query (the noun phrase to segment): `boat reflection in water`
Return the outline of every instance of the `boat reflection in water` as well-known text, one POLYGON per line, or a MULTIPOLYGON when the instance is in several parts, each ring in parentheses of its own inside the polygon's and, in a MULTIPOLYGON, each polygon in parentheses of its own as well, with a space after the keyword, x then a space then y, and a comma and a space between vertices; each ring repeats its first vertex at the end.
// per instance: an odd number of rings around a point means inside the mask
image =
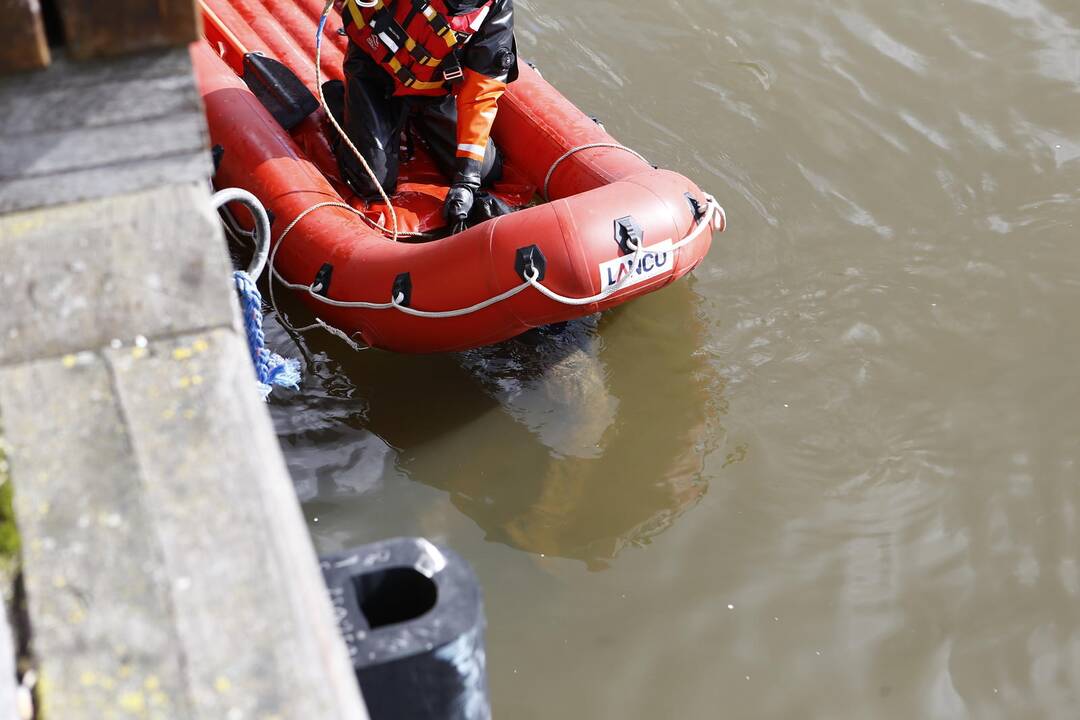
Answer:
POLYGON ((693 350, 701 346, 691 291, 672 287, 655 302, 639 302, 624 310, 571 323, 559 329, 543 329, 497 346, 462 353, 462 360, 509 415, 532 433, 536 441, 509 448, 485 443, 473 449, 475 460, 471 470, 451 473, 439 486, 451 492, 455 505, 481 525, 492 539, 534 553, 584 560, 590 568, 601 569, 626 546, 646 544, 698 502, 708 488, 703 476, 704 459, 722 438, 723 382, 702 355, 693 350), (492 476, 490 466, 506 468, 492 476))
MULTIPOLYGON (((487 538, 532 553, 583 560, 590 568, 602 569, 627 545, 643 545, 695 505, 708 489, 703 476, 703 459, 723 441, 724 383, 704 354, 697 296, 688 284, 677 284, 628 306, 554 328, 538 330, 499 345, 448 355, 411 356, 380 352, 351 353, 332 338, 318 333, 305 336, 302 347, 308 359, 304 390, 271 407, 295 482, 310 514, 322 517, 318 535, 329 544, 368 541, 367 532, 397 533, 407 517, 391 522, 376 509, 380 504, 421 517, 422 531, 438 537, 443 523, 428 499, 405 499, 401 483, 410 479, 449 493, 452 504, 482 528, 487 538)), ((292 321, 306 323, 305 312, 297 308, 292 321)), ((274 342, 288 342, 283 333, 274 342)))

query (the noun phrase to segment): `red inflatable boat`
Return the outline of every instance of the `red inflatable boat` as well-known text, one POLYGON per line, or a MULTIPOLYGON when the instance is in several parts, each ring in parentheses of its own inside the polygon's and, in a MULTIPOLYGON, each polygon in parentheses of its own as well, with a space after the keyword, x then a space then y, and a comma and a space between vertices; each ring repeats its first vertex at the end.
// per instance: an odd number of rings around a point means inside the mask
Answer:
MULTIPOLYGON (((420 145, 403 168, 396 194, 391 199, 400 232, 396 243, 379 227, 392 225, 386 206, 366 203, 341 182, 329 140, 334 130, 321 106, 303 113, 288 130, 242 79, 255 60, 275 59, 291 70, 307 90, 317 95, 314 65, 316 33, 323 8, 323 0, 201 0, 206 38, 192 52, 213 143, 223 148, 214 184, 247 189, 262 201, 272 220, 273 247, 271 269, 302 295, 319 319, 368 345, 406 353, 454 350, 494 343, 535 327, 591 314, 661 288, 691 271, 708 251, 713 230, 724 229, 723 210, 691 181, 673 172, 653 168, 637 154, 623 147, 525 64, 501 101, 493 135, 505 158, 504 179, 493 191, 513 206, 528 206, 451 235, 432 240, 443 223, 439 212, 449 185, 420 145)), ((341 19, 332 14, 321 41, 321 78, 338 80, 347 39, 336 32, 341 19)))

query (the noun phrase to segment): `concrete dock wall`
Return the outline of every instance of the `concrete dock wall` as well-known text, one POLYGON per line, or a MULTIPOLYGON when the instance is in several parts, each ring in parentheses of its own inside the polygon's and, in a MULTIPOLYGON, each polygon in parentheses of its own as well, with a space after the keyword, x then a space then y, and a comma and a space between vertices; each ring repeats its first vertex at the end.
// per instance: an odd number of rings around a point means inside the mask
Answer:
POLYGON ((182 49, 87 65, 60 62, 31 75, 0 77, 0 107, 21 109, 0 136, 0 360, 0 432, 10 467, 38 684, 39 717, 69 720, 115 718, 202 718, 217 720, 364 720, 367 715, 320 575, 315 554, 267 413, 256 392, 253 369, 242 334, 225 241, 209 203, 209 162, 200 107, 188 101, 192 87, 190 63, 182 49), (156 107, 137 101, 149 92, 165 98, 156 107))

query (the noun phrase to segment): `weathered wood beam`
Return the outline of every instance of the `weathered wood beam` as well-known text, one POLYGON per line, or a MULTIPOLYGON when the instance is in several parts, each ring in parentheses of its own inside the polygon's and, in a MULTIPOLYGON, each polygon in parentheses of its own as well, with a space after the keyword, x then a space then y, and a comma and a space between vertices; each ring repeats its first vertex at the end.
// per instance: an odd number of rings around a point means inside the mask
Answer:
MULTIPOLYGON (((257 395, 249 350, 241 333, 228 253, 210 199, 206 130, 185 47, 96 63, 58 62, 41 74, 0 78, 0 105, 10 117, 0 128, 0 276, 7 304, 0 311, 0 425, 13 486, 43 717, 76 720, 115 718, 297 720, 363 720, 367 717, 303 518, 264 404, 257 395)), ((132 2, 86 1, 103 22, 114 23, 132 2)), ((172 0, 143 3, 165 13, 172 0)))
POLYGON ((68 58, 57 59, 45 72, 0 77, 0 107, 5 110, 0 130, 0 212, 72 202, 168 184, 204 179, 211 172, 205 117, 186 48, 175 48, 116 59, 110 62, 74 63, 68 58))
POLYGON ((201 17, 196 11, 194 0, 54 0, 59 9, 68 51, 75 60, 111 56, 166 47, 185 45, 199 37, 201 30, 201 17))
POLYGON ((232 285, 229 266, 223 250, 208 251, 207 242, 199 238, 213 237, 219 232, 216 218, 198 204, 208 191, 193 184, 121 196, 100 204, 73 204, 0 216, 0 285, 6 288, 5 310, 0 313, 0 365, 108 346, 114 338, 130 341, 137 335, 172 334, 202 328, 235 325, 238 321, 231 302, 232 285))
POLYGON ((50 57, 38 0, 0 0, 0 18, 3 22, 0 28, 0 74, 4 74, 40 68, 49 64, 50 57))
POLYGON ((366 715, 305 524, 264 404, 259 399, 245 339, 236 330, 237 313, 229 260, 219 226, 209 209, 209 187, 203 182, 0 217, 1 283, 23 299, 0 315, 0 421, 11 468, 35 654, 41 670, 40 695, 46 717, 73 720, 132 718, 362 720, 366 715))

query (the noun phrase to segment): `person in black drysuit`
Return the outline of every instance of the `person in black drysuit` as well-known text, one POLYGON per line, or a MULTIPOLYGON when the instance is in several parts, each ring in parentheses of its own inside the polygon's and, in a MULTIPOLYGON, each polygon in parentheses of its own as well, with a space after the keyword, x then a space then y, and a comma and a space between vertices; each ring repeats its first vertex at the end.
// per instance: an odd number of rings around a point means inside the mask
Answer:
MULTIPOLYGON (((348 7, 353 0, 346 0, 342 13, 350 40, 344 63, 344 76, 342 125, 388 194, 396 187, 400 165, 400 137, 408 121, 428 147, 437 164, 452 182, 443 213, 457 231, 463 228, 479 188, 499 180, 502 170, 501 156, 489 136, 499 100, 507 84, 518 77, 512 0, 444 0, 449 16, 463 22, 471 18, 475 31, 457 34, 460 39, 448 64, 460 66, 460 76, 444 83, 441 71, 437 78, 440 88, 417 95, 375 57, 388 55, 387 46, 374 35, 362 37, 355 21, 357 9, 348 7), (366 40, 367 51, 357 42, 366 40)), ((336 153, 343 179, 362 197, 373 200, 379 193, 368 174, 347 147, 337 147, 336 153)), ((393 12, 399 4, 424 5, 423 0, 387 0, 387 10, 393 12)))

